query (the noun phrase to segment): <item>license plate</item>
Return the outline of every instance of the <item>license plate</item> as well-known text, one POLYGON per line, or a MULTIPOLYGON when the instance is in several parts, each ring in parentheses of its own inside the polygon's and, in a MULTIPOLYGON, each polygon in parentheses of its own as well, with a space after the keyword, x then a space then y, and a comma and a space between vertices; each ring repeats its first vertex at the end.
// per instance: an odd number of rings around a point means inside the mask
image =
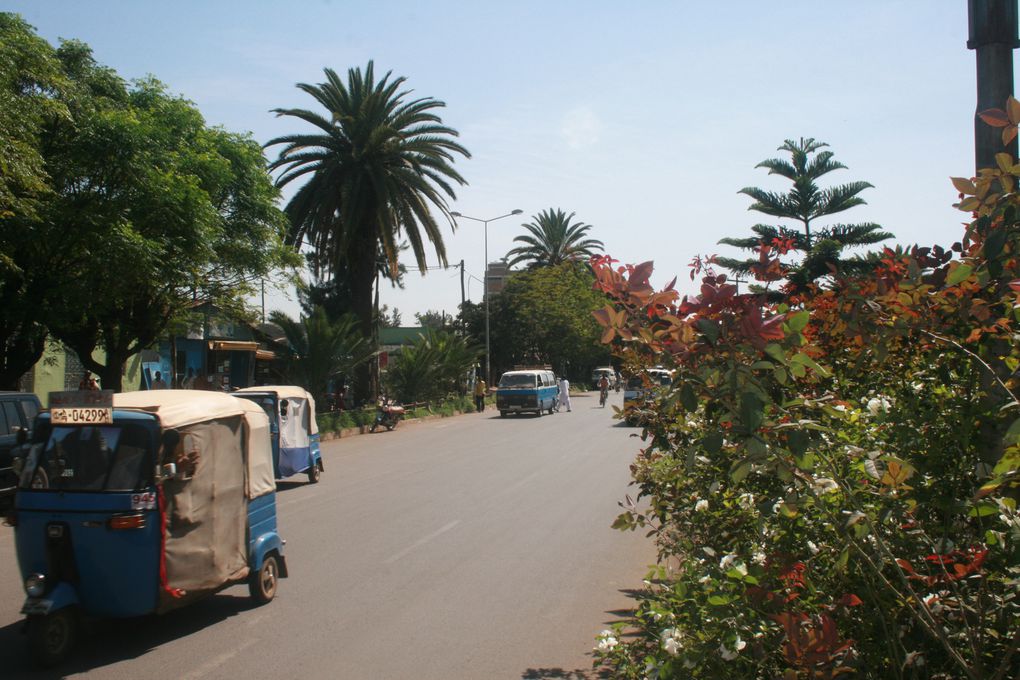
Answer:
POLYGON ((55 408, 51 410, 51 422, 54 424, 70 424, 74 425, 95 424, 113 424, 112 408, 78 407, 71 407, 69 408, 55 408))

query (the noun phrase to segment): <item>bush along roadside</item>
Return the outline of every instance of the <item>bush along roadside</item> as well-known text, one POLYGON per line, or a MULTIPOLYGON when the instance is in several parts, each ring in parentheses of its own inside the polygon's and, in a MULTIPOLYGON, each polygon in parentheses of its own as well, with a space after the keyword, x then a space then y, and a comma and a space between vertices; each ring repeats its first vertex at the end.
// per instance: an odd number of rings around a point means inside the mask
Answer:
MULTIPOLYGON (((1020 678, 1020 517, 1016 503, 1020 487, 1020 197, 1013 193, 1020 167, 1003 154, 998 167, 955 182, 961 209, 974 215, 960 241, 949 248, 886 249, 870 275, 835 275, 824 285, 775 302, 755 293, 740 294, 727 278, 703 267, 700 296, 681 299, 671 286, 657 292, 650 285, 651 263, 622 267, 605 257, 593 260, 599 286, 615 303, 595 313, 628 372, 659 363, 676 370, 674 385, 651 408, 643 435, 644 446, 632 467, 639 498, 626 500, 616 528, 649 531, 658 548, 660 566, 650 572, 634 618, 604 631, 596 643, 595 659, 613 678, 947 678, 1020 678)), ((757 281, 782 289, 782 244, 762 245, 757 281)))
MULTIPOLYGON (((335 435, 348 430, 358 430, 371 426, 375 419, 376 413, 375 407, 345 411, 320 413, 316 415, 317 424, 321 433, 335 435)), ((408 420, 424 418, 432 416, 448 417, 475 411, 473 399, 465 396, 449 398, 434 404, 428 404, 408 409, 403 419, 408 420)), ((494 403, 494 398, 486 400, 487 404, 494 403)))

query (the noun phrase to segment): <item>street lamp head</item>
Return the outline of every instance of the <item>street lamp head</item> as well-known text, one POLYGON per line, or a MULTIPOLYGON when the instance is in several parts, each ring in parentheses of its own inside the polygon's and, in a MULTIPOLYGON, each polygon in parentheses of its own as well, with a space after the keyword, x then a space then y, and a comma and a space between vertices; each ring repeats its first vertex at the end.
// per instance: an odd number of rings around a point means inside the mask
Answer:
POLYGON ((462 217, 461 213, 457 212, 451 212, 450 215, 455 218, 462 217))
POLYGON ((516 209, 511 212, 511 215, 516 215, 521 214, 524 212, 523 211, 519 209, 516 209))

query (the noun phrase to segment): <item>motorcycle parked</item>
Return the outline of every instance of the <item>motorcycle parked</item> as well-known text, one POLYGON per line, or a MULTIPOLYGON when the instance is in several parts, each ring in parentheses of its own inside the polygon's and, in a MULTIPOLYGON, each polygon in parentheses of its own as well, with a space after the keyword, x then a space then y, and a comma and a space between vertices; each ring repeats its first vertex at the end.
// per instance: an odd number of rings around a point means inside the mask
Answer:
POLYGON ((374 433, 379 426, 384 426, 388 431, 392 431, 403 417, 405 413, 405 409, 403 407, 388 401, 384 398, 377 403, 376 417, 369 431, 374 433))

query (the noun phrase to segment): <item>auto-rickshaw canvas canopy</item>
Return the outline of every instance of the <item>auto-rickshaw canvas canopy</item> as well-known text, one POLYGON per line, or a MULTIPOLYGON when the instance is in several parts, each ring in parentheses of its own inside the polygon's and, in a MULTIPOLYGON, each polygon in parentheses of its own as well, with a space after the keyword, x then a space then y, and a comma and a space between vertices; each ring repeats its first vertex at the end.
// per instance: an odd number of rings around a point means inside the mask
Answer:
POLYGON ((114 394, 114 408, 146 411, 156 415, 163 429, 182 429, 203 422, 240 416, 246 424, 246 494, 248 498, 255 498, 276 489, 268 418, 260 407, 252 402, 223 393, 198 390, 150 390, 114 394))
POLYGON ((267 385, 240 389, 238 392, 265 393, 276 393, 278 400, 287 399, 301 399, 307 401, 309 409, 309 415, 308 434, 317 434, 318 430, 315 416, 316 408, 314 399, 311 394, 304 389, 298 386, 288 385, 267 385))

